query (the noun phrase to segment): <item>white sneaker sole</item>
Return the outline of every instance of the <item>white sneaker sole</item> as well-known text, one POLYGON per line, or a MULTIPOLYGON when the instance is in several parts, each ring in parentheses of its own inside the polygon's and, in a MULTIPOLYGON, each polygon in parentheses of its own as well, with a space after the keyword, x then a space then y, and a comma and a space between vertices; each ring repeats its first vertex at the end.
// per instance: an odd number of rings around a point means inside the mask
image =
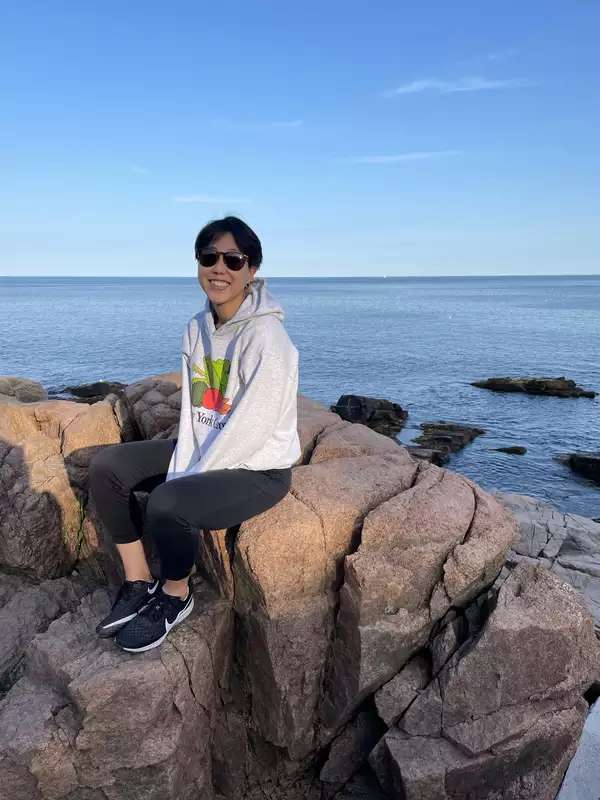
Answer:
POLYGON ((149 650, 158 646, 164 641, 174 627, 186 618, 192 611, 194 607, 194 600, 192 595, 191 601, 177 616, 168 632, 166 632, 157 640, 147 645, 137 648, 126 647, 122 645, 119 645, 120 648, 128 652, 141 652, 149 650))

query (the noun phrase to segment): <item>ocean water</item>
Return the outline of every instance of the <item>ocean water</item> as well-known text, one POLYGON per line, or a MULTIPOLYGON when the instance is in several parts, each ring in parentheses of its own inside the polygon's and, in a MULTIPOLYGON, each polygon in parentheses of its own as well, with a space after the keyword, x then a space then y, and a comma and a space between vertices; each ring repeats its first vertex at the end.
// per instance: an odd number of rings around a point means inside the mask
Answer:
MULTIPOLYGON (((419 423, 438 419, 477 425, 487 431, 450 460, 448 467, 473 479, 483 487, 538 496, 567 512, 600 517, 600 486, 573 473, 554 458, 560 452, 600 450, 600 397, 571 399, 496 393, 470 386, 471 381, 497 375, 567 376, 581 386, 600 392, 600 276, 397 278, 265 278, 268 287, 286 310, 286 329, 300 352, 300 388, 303 393, 329 405, 345 392, 387 398, 407 408, 410 417, 398 440, 406 444, 420 433, 419 423), (493 447, 521 444, 528 449, 524 457, 494 452, 493 447)), ((0 277, 0 375, 31 377, 51 389, 105 378, 129 382, 160 372, 179 369, 181 335, 188 319, 204 306, 204 296, 195 278, 140 278, 0 277)))

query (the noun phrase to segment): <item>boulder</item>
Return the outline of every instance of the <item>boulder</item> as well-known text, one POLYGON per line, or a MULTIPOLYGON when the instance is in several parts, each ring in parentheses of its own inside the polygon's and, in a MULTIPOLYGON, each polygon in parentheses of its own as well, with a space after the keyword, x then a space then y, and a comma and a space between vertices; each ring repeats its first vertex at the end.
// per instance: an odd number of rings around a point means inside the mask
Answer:
POLYGON ((514 515, 519 527, 519 537, 507 555, 508 565, 513 566, 521 561, 541 563, 580 592, 594 620, 597 632, 600 637, 600 523, 579 515, 562 512, 550 504, 532 496, 494 491, 494 496, 514 515))
POLYGON ((583 696, 597 672, 600 646, 594 634, 591 617, 575 590, 540 565, 520 564, 499 588, 496 605, 477 636, 463 644, 373 750, 370 761, 384 787, 407 800, 456 800, 467 797, 477 800, 511 797, 515 800, 550 800, 555 796, 566 768, 576 749, 589 706, 583 696))
POLYGON ((124 391, 126 384, 118 382, 101 380, 90 383, 64 387, 59 390, 49 392, 50 397, 55 398, 69 399, 78 402, 83 402, 91 404, 101 401, 110 394, 114 394, 120 396, 124 391))
POLYGON ((526 393, 533 395, 543 395, 561 397, 582 397, 593 398, 598 394, 593 391, 584 389, 576 385, 575 381, 561 377, 495 377, 473 382, 469 385, 494 391, 526 393))
POLYGON ((369 397, 360 395, 345 394, 340 396, 337 402, 329 408, 344 420, 353 423, 361 423, 382 434, 395 438, 396 434, 402 429, 408 416, 408 412, 399 405, 386 399, 369 397))
POLYGON ((451 454, 457 452, 463 448, 478 436, 485 434, 486 430, 464 424, 440 420, 433 422, 426 422, 419 424, 424 433, 412 440, 419 446, 411 444, 406 448, 414 457, 425 458, 440 466, 447 463, 451 454))
POLYGON ((600 484, 600 451, 596 452, 576 452, 558 456, 558 459, 569 466, 574 472, 599 484, 600 484))
POLYGON ((38 583, 21 576, 0 573, 0 628, 2 635, 0 642, 0 694, 14 682, 20 668, 25 649, 36 633, 45 631, 52 620, 77 606, 81 595, 81 585, 73 579, 61 578, 54 580, 46 580, 38 583))
POLYGON ((172 372, 149 377, 129 385, 125 389, 121 398, 117 398, 116 404, 119 408, 118 413, 136 433, 135 439, 177 438, 181 401, 181 372, 172 372))
POLYGON ((0 563, 12 569, 16 569, 37 578, 57 577, 66 574, 78 558, 83 544, 82 524, 86 497, 87 471, 91 458, 103 445, 120 441, 119 430, 110 405, 102 403, 90 407, 64 401, 6 405, 0 418, 0 478, 2 485, 0 496, 0 563))
POLYGON ((40 383, 29 379, 12 376, 0 376, 0 403, 28 403, 46 400, 48 396, 46 391, 40 383))
POLYGON ((29 648, 27 671, 0 704, 0 759, 4 795, 11 800, 33 800, 67 798, 109 798, 113 800, 194 800, 213 797, 210 733, 216 711, 219 684, 224 680, 233 622, 229 606, 198 589, 198 610, 176 629, 162 647, 139 656, 120 651, 111 640, 98 639, 93 627, 109 606, 108 594, 102 589, 84 597, 76 610, 55 620, 45 633, 36 635, 29 648))

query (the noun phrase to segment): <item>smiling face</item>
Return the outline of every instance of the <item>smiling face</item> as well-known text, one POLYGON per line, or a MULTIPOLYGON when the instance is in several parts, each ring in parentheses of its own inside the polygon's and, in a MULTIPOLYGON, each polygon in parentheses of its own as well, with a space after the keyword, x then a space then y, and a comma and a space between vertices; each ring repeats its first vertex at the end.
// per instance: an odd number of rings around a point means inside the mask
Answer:
MULTIPOLYGON (((258 267, 249 267, 246 262, 241 270, 235 271, 229 270, 225 265, 221 255, 215 265, 211 267, 204 267, 198 264, 198 279, 201 286, 208 297, 221 323, 225 322, 235 314, 245 297, 245 286, 253 280, 258 267)), ((219 235, 211 241, 211 246, 222 252, 232 251, 241 252, 232 234, 228 232, 219 235)))

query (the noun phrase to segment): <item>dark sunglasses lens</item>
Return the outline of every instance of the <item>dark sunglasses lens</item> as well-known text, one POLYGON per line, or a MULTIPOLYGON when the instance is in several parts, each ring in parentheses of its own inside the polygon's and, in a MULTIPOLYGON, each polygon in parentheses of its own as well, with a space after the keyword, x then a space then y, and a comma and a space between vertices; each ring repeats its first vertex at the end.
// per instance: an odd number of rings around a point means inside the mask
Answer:
POLYGON ((215 251, 207 250, 201 250, 198 256, 198 260, 202 267, 209 267, 214 266, 217 260, 218 255, 215 251))
POLYGON ((224 255, 224 260, 227 267, 231 270, 235 271, 239 270, 243 267, 245 260, 244 256, 237 254, 230 253, 224 255))

